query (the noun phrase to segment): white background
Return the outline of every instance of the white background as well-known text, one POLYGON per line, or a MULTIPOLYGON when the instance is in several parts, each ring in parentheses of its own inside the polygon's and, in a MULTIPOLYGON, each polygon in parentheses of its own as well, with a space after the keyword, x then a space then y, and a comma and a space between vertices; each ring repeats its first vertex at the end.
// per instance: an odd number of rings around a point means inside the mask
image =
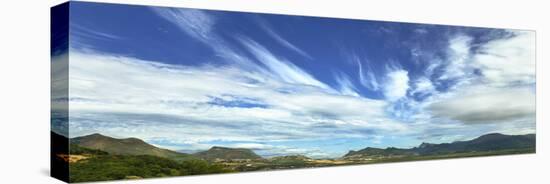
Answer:
MULTIPOLYGON (((548 117, 545 113, 548 105, 545 101, 548 96, 548 75, 550 68, 546 62, 548 58, 549 30, 549 6, 542 1, 491 1, 457 0, 451 1, 425 0, 403 1, 387 0, 373 2, 342 0, 319 1, 295 0, 227 0, 221 1, 207 0, 101 0, 105 2, 191 7, 212 9, 304 15, 395 21, 488 27, 530 29, 537 30, 537 154, 414 162, 295 170, 218 175, 212 176, 198 176, 119 182, 124 183, 184 183, 189 184, 232 183, 409 183, 550 183, 550 161, 548 117)), ((49 7, 62 2, 58 0, 20 1, 2 1, 0 16, 0 143, 0 183, 63 183, 49 177, 49 11, 49 7)))

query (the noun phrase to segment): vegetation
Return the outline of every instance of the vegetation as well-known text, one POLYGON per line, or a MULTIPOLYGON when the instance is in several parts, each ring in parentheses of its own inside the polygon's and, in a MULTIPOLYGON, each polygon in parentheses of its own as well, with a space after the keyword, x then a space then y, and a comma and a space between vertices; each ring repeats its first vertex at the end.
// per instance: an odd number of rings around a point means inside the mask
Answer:
POLYGON ((107 152, 95 149, 91 149, 79 146, 75 144, 72 144, 70 145, 69 154, 74 155, 105 155, 109 154, 107 152))
POLYGON ((196 157, 211 161, 217 159, 231 160, 238 159, 261 159, 261 157, 253 152, 252 150, 240 148, 230 148, 214 146, 210 149, 206 151, 200 152, 193 154, 196 157))
POLYGON ((249 149, 235 148, 214 147, 208 150, 194 154, 185 154, 159 148, 134 138, 124 139, 117 139, 97 134, 70 139, 69 155, 61 153, 62 158, 69 163, 70 182, 80 182, 145 178, 179 176, 219 173, 300 168, 380 163, 454 158, 531 153, 536 151, 536 138, 535 134, 523 135, 516 135, 488 134, 469 141, 461 141, 450 143, 437 144, 423 143, 415 148, 406 149, 389 147, 384 149, 368 147, 357 151, 351 151, 342 158, 330 159, 314 159, 299 155, 293 155, 281 156, 265 159, 259 156, 249 149))
POLYGON ((136 138, 117 139, 99 134, 92 134, 86 136, 74 138, 70 139, 71 145, 77 145, 83 147, 104 151, 114 155, 149 155, 177 160, 183 160, 190 159, 190 155, 156 147, 136 138))
POLYGON ((296 168, 302 167, 306 167, 310 158, 300 155, 296 155, 292 156, 283 156, 275 157, 270 159, 271 165, 279 167, 298 167, 296 168))
POLYGON ((180 153, 155 147, 140 140, 132 138, 128 139, 115 139, 98 134, 94 134, 89 136, 81 137, 71 141, 69 152, 71 156, 66 160, 71 160, 69 165, 70 177, 70 182, 78 182, 97 181, 162 177, 192 175, 233 172, 233 171, 218 164, 208 163, 207 161, 195 158, 187 154, 180 153))
POLYGON ((232 172, 232 171, 216 164, 211 164, 205 161, 196 159, 190 159, 182 161, 177 161, 160 157, 148 155, 119 155, 99 154, 85 160, 70 164, 70 181, 73 182, 98 181, 111 180, 132 179, 158 177, 178 176, 204 174, 221 173, 232 172))

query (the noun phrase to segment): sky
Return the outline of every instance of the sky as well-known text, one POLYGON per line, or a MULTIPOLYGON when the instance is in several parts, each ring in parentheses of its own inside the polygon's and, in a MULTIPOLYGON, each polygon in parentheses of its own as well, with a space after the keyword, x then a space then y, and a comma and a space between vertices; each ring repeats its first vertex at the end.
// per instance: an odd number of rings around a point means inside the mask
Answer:
POLYGON ((403 23, 266 14, 174 8, 71 2, 68 49, 52 52, 52 66, 67 64, 63 57, 68 55, 68 66, 65 72, 53 73, 52 80, 68 76, 69 124, 69 138, 97 133, 119 138, 135 137, 160 147, 186 152, 194 152, 208 149, 213 146, 248 148, 265 157, 300 154, 315 158, 337 158, 352 150, 368 147, 414 147, 423 142, 438 143, 471 139, 487 133, 522 134, 535 133, 535 33, 531 31, 403 23))

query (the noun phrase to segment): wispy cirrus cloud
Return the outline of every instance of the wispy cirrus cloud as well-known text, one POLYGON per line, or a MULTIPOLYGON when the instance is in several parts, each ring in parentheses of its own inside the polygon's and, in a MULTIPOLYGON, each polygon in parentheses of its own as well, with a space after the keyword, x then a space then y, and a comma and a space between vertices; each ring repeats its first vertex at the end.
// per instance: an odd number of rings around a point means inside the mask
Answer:
POLYGON ((202 43, 213 51, 218 56, 222 58, 227 62, 231 64, 237 64, 248 69, 259 70, 263 70, 258 67, 248 58, 228 44, 228 42, 216 33, 215 26, 218 18, 217 17, 202 10, 195 9, 175 8, 169 8, 153 7, 151 10, 168 22, 175 26, 184 33, 193 39, 202 43))
POLYGON ((266 33, 279 43, 289 49, 310 60, 314 59, 313 58, 313 57, 303 50, 299 48, 287 40, 285 39, 276 32, 273 27, 269 25, 269 23, 263 20, 259 19, 257 19, 260 26, 266 33))
POLYGON ((95 47, 88 43, 92 40, 104 42, 117 42, 125 38, 122 36, 111 33, 104 31, 97 30, 90 26, 86 26, 76 22, 71 22, 70 26, 71 34, 70 41, 71 47, 88 48, 92 49, 95 47))
POLYGON ((175 66, 125 57, 92 53, 72 52, 70 65, 71 75, 71 137, 83 135, 99 131, 121 137, 137 136, 147 140, 160 137, 184 137, 186 141, 204 142, 222 139, 233 141, 267 141, 313 139, 320 137, 365 137, 374 136, 368 132, 390 132, 395 133, 407 131, 407 127, 386 117, 383 109, 387 104, 383 101, 339 95, 325 89, 305 84, 288 83, 255 73, 229 66, 219 68, 206 65, 193 67, 175 66), (212 97, 226 98, 227 94, 236 97, 245 97, 266 105, 261 107, 239 106, 229 106, 213 102, 212 97), (318 124, 332 125, 330 129, 324 128, 318 124), (255 78, 265 78, 266 81, 250 80, 255 78), (334 111, 334 107, 339 107, 339 111, 334 111), (349 131, 353 130, 370 130, 368 131, 349 131), (211 133, 214 128, 216 133, 211 133))
POLYGON ((172 23, 177 26, 186 33, 197 40, 207 44, 211 41, 216 39, 212 33, 216 22, 216 18, 207 14, 203 11, 194 9, 172 8, 156 8, 151 8, 151 9, 166 20, 172 23))
MULTIPOLYGON (((71 105, 72 120, 71 124, 72 136, 82 135, 98 131, 122 137, 135 136, 148 140, 171 140, 170 147, 183 149, 191 147, 202 148, 211 141, 222 140, 233 142, 238 141, 283 141, 315 139, 321 137, 366 137, 375 136, 372 132, 384 132, 401 133, 409 130, 406 126, 387 118, 384 111, 387 102, 364 98, 350 92, 352 88, 347 78, 340 78, 346 90, 340 91, 316 79, 310 74, 284 58, 274 54, 264 46, 249 38, 242 36, 236 38, 245 50, 239 49, 218 36, 211 26, 215 24, 209 14, 202 12, 185 13, 186 10, 156 9, 155 11, 180 28, 183 32, 204 43, 226 60, 222 67, 205 64, 198 66, 179 66, 101 53, 74 50, 71 56, 71 90, 74 95, 71 105), (188 19, 195 17, 206 20, 207 24, 194 25, 188 19), (339 111, 335 112, 333 107, 340 107, 339 111), (217 130, 215 134, 211 133, 212 128, 217 130), (248 57, 245 53, 249 53, 253 58, 248 57)), ((274 149, 264 154, 281 154, 290 152, 320 155, 322 152, 310 152, 286 146, 289 149, 274 149)))
POLYGON ((72 22, 70 25, 72 34, 76 35, 77 39, 82 37, 94 39, 107 40, 114 40, 123 39, 123 37, 110 33, 106 32, 102 32, 92 28, 84 26, 78 23, 72 22))
MULTIPOLYGON (((277 77, 281 80, 287 82, 305 84, 325 88, 330 88, 293 64, 280 57, 274 55, 264 47, 256 42, 244 36, 240 36, 237 38, 248 51, 254 55, 256 60, 263 64, 265 68, 254 63, 251 58, 246 57, 239 49, 235 48, 217 34, 214 30, 214 26, 216 21, 215 17, 201 10, 187 9, 153 8, 155 12, 178 27, 192 37, 206 44, 223 57, 233 64, 237 64, 248 69, 254 70, 257 72, 272 75, 271 77, 277 77)), ((273 36, 289 44, 293 48, 300 50, 273 32, 273 36)))
POLYGON ((359 56, 353 52, 349 53, 347 53, 348 57, 348 59, 352 61, 355 65, 357 63, 359 80, 362 86, 363 86, 370 90, 375 91, 379 90, 379 86, 380 86, 377 78, 374 72, 370 66, 368 60, 360 58, 360 56, 359 56), (365 67, 362 66, 365 65, 365 67))
POLYGON ((341 72, 336 74, 335 75, 334 77, 338 85, 338 92, 339 90, 341 94, 353 96, 358 97, 360 96, 358 92, 357 93, 357 89, 353 83, 350 79, 349 76, 344 73, 341 72))
MULTIPOLYGON (((366 145, 378 144, 382 146, 415 145, 418 141, 447 142, 466 139, 492 132, 516 134, 534 132, 534 34, 516 32, 505 37, 497 35, 482 41, 475 35, 464 32, 446 34, 435 48, 415 45, 410 52, 401 52, 411 40, 401 40, 401 26, 373 26, 387 41, 372 39, 373 43, 355 43, 343 41, 340 46, 353 49, 345 50, 342 58, 332 58, 331 54, 307 52, 298 38, 289 39, 265 22, 249 29, 259 31, 257 35, 245 35, 237 29, 219 29, 228 14, 189 9, 153 8, 159 21, 165 21, 177 28, 172 38, 180 38, 183 34, 205 46, 195 49, 209 53, 208 57, 196 57, 198 61, 182 62, 165 62, 153 53, 147 57, 133 57, 112 53, 95 51, 91 48, 70 48, 70 98, 66 98, 71 104, 71 137, 98 132, 117 137, 138 137, 154 144, 172 149, 194 151, 207 149, 214 145, 255 149, 264 155, 302 154, 320 157, 338 157, 351 148, 362 148, 366 145), (318 63, 301 63, 288 56, 296 53, 307 59, 315 58, 318 63), (262 35, 273 43, 257 37, 262 35), (362 48, 363 44, 370 44, 368 49, 362 48), (280 44, 286 49, 277 49, 280 44), (390 51, 382 54, 378 51, 390 51)), ((111 38, 98 32, 86 36, 93 40, 103 40, 111 38)), ((423 35, 427 32, 435 34, 432 27, 425 27, 425 32, 414 29, 412 34, 423 35)), ((86 35, 73 34, 74 38, 85 38, 86 35)), ((196 43, 189 40, 181 40, 186 43, 196 43)))
POLYGON ((243 37, 239 38, 239 39, 243 45, 247 48, 249 52, 253 54, 255 58, 268 68, 273 74, 281 80, 285 82, 296 84, 302 84, 314 86, 322 88, 329 89, 329 86, 319 81, 312 76, 295 65, 281 58, 274 55, 264 47, 256 42, 250 39, 243 37))

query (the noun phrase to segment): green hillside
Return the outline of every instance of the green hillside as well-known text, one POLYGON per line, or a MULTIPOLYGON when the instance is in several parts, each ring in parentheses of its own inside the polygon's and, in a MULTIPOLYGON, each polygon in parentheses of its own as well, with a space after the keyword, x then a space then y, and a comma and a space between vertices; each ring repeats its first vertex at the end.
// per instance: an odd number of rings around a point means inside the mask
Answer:
POLYGON ((242 148, 233 148, 219 147, 215 146, 210 149, 206 151, 200 152, 193 154, 194 156, 207 160, 223 159, 224 160, 245 159, 260 159, 262 158, 251 150, 242 148))
MULTIPOLYGON (((70 139, 71 145, 77 145, 82 147, 100 150, 107 152, 114 155, 148 155, 179 160, 183 160, 188 159, 191 157, 189 154, 181 153, 169 150, 156 147, 136 138, 117 139, 99 134, 92 134, 86 136, 78 137, 70 139)), ((72 147, 69 149, 73 149, 72 147)))

